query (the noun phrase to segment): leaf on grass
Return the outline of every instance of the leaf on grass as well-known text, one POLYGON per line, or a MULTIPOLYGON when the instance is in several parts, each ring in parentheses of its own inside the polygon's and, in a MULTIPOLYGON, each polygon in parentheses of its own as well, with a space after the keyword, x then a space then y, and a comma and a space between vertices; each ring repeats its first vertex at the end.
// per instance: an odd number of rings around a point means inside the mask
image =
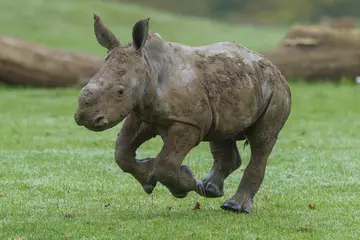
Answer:
POLYGON ((64 237, 67 238, 72 238, 72 234, 65 234, 64 237))
POLYGON ((71 213, 67 213, 63 216, 66 218, 73 218, 74 216, 75 215, 71 213))
POLYGON ((3 197, 7 195, 7 192, 0 192, 0 197, 3 197))
POLYGON ((313 228, 308 226, 300 226, 302 227, 298 227, 297 230, 298 231, 304 232, 305 231, 309 231, 313 230, 313 228))
POLYGON ((24 240, 26 238, 24 237, 15 237, 14 240, 24 240))
POLYGON ((314 205, 316 204, 309 204, 308 207, 313 210, 313 208, 314 210, 316 206, 314 205))
POLYGON ((200 203, 198 202, 197 201, 193 209, 194 210, 199 210, 200 208, 200 203))
POLYGON ((196 234, 194 233, 191 233, 184 235, 188 238, 195 238, 196 236, 196 234))
POLYGON ((30 185, 26 183, 22 183, 21 186, 24 190, 26 190, 30 189, 30 185))

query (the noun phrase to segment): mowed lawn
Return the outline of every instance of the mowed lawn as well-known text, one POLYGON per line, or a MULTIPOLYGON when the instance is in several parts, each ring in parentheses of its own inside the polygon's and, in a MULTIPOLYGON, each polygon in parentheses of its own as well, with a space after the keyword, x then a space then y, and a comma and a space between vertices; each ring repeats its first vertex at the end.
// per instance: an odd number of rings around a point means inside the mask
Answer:
MULTIPOLYGON (((54 90, 1 88, 0 114, 0 166, 0 239, 20 236, 30 239, 60 239, 70 237, 77 239, 278 239, 359 239, 360 207, 359 163, 360 149, 360 115, 358 101, 360 89, 349 86, 291 84, 293 99, 293 111, 270 158, 264 183, 255 199, 254 211, 248 215, 228 213, 220 209, 222 202, 232 195, 236 189, 249 158, 249 149, 242 150, 242 143, 238 143, 244 162, 242 167, 228 178, 225 187, 225 197, 218 199, 205 199, 193 193, 181 200, 173 198, 164 186, 158 185, 151 196, 146 195, 139 184, 129 175, 121 172, 114 162, 114 143, 119 126, 105 132, 95 133, 76 126, 72 116, 76 105, 77 89, 54 90), (201 210, 192 210, 198 200, 201 210), (308 204, 315 204, 315 209, 309 209, 308 204), (302 226, 304 231, 298 231, 302 226)), ((206 143, 202 143, 190 153, 184 162, 190 166, 199 179, 210 170, 212 159, 206 143)), ((155 156, 161 147, 161 140, 155 139, 142 146, 138 156, 155 156)))
MULTIPOLYGON (((175 199, 164 186, 158 184, 152 195, 147 196, 133 177, 122 172, 116 165, 114 159, 114 142, 121 125, 100 133, 94 133, 76 125, 73 119, 79 89, 41 89, 0 86, 0 239, 265 239, 360 239, 360 109, 359 105, 360 87, 348 85, 290 83, 293 99, 292 113, 269 160, 265 179, 256 197, 253 212, 249 214, 235 214, 221 210, 219 206, 235 192, 249 157, 249 147, 243 149, 243 142, 238 143, 244 164, 226 180, 224 197, 216 199, 206 199, 192 192, 186 199, 175 199), (200 210, 192 210, 196 203, 200 202, 200 210)), ((233 26, 200 19, 180 17, 134 6, 94 0, 61 1, 41 0, 18 1, 2 0, 0 4, 0 32, 56 47, 99 54, 106 53, 96 43, 92 30, 92 12, 97 12, 122 36, 125 42, 131 40, 131 26, 137 19, 150 16, 152 20, 151 30, 158 32, 167 40, 199 45, 217 41, 235 40, 253 49, 259 50, 274 47, 287 29, 244 26, 233 26)), ((197 178, 203 177, 211 168, 212 160, 207 143, 202 143, 187 156, 184 163, 190 166, 197 178)), ((138 152, 139 157, 155 156, 161 148, 161 140, 157 138, 144 144, 138 152)))

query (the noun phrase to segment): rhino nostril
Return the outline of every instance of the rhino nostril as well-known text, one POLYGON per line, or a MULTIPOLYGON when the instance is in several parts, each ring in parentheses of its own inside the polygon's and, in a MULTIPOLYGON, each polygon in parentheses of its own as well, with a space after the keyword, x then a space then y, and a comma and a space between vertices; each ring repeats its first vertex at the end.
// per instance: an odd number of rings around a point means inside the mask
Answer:
POLYGON ((95 126, 96 125, 100 123, 104 118, 104 116, 97 116, 94 121, 95 126))
POLYGON ((103 115, 99 115, 101 116, 97 116, 94 121, 94 126, 97 127, 102 127, 106 126, 108 122, 103 115))

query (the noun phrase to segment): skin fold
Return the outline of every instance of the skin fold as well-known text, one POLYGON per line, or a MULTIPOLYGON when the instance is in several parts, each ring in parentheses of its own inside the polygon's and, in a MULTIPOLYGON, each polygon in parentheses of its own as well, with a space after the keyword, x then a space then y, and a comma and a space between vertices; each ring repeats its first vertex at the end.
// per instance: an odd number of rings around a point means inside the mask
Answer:
POLYGON ((78 106, 74 116, 76 123, 92 131, 103 131, 113 127, 125 119, 121 130, 116 140, 115 155, 116 162, 123 171, 131 174, 139 181, 146 193, 151 194, 158 181, 167 187, 174 197, 183 198, 192 190, 205 197, 223 197, 224 180, 242 164, 236 142, 246 139, 251 149, 251 158, 235 194, 221 206, 225 210, 240 212, 251 212, 253 199, 263 180, 267 160, 276 142, 278 135, 288 118, 291 107, 291 92, 285 79, 277 68, 266 58, 234 42, 221 42, 199 47, 191 47, 176 43, 165 42, 159 34, 149 32, 149 19, 141 20, 134 25, 132 34, 133 42, 127 45, 122 45, 112 32, 103 24, 99 16, 94 15, 94 31, 99 44, 108 50, 105 62, 101 68, 81 91, 78 101, 78 106), (211 152, 213 156, 213 166, 207 175, 201 180, 196 180, 189 167, 181 164, 187 154, 202 141, 209 142, 211 152), (158 135, 163 139, 163 145, 158 155, 152 158, 136 159, 136 150, 145 142, 158 135))

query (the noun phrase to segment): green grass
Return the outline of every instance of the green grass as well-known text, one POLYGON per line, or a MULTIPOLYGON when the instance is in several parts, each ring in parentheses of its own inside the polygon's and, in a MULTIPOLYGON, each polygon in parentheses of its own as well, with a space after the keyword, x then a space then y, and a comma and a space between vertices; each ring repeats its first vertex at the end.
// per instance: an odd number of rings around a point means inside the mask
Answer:
POLYGON ((103 49, 97 44, 93 32, 93 21, 92 17, 93 11, 101 16, 103 20, 116 34, 123 43, 131 41, 131 30, 136 21, 143 18, 150 17, 150 30, 161 34, 164 40, 184 43, 194 46, 220 41, 236 41, 242 43, 248 47, 263 50, 275 46, 286 31, 284 27, 260 27, 229 25, 208 20, 178 16, 160 12, 153 10, 125 4, 117 4, 110 1, 91 0, 0 0, 0 34, 6 34, 49 45, 64 49, 88 52, 98 54, 105 54, 103 49))
MULTIPOLYGON (((164 186, 159 185, 148 198, 139 185, 130 175, 122 173, 115 164, 113 154, 114 143, 119 127, 100 133, 95 133, 76 126, 72 117, 75 108, 78 89, 57 90, 2 88, 0 108, 0 143, 0 240, 21 235, 29 239, 61 239, 70 234, 75 239, 89 238, 98 239, 274 239, 359 239, 360 209, 359 161, 360 149, 360 113, 357 105, 360 89, 347 85, 318 84, 311 86, 303 84, 292 84, 293 100, 293 111, 270 158, 264 183, 255 199, 254 211, 249 215, 236 215, 219 209, 220 204, 233 194, 249 158, 249 149, 240 150, 245 164, 227 179, 225 197, 218 199, 205 199, 193 193, 181 200, 173 198, 164 186), (202 208, 197 211, 191 210, 198 200, 202 208), (301 232, 296 230, 300 227, 311 227, 311 231, 301 232), (310 210, 307 204, 316 204, 316 210, 310 210)), ((203 143, 192 151, 185 161, 199 178, 205 175, 211 166, 212 160, 206 143, 203 143)), ((144 144, 139 152, 140 156, 154 156, 162 145, 158 138, 144 144)))
MULTIPOLYGON (((206 199, 191 192, 186 199, 174 199, 164 186, 158 185, 151 196, 147 196, 133 177, 120 171, 114 161, 114 142, 120 126, 101 133, 94 133, 77 126, 72 117, 76 106, 79 89, 41 89, 0 87, 0 239, 13 239, 18 236, 27 239, 287 239, 359 239, 360 210, 360 133, 359 88, 349 85, 314 84, 292 83, 293 105, 290 117, 270 158, 264 182, 255 199, 254 211, 248 215, 225 212, 218 207, 235 192, 244 168, 249 161, 249 149, 242 150, 242 143, 238 143, 244 163, 241 168, 230 176, 226 181, 224 198, 206 199), (197 200, 201 203, 201 210, 192 210, 197 200), (308 204, 316 204, 315 210, 309 209, 308 204), (305 227, 305 231, 297 231, 301 227, 305 227)), ((218 41, 236 40, 253 49, 266 49, 274 46, 286 30, 280 27, 264 28, 244 26, 232 26, 200 19, 180 17, 128 5, 119 5, 93 0, 64 0, 60 1, 40 0, 1 0, 0 5, 0 33, 8 34, 59 48, 102 54, 104 49, 97 45, 92 32, 92 12, 97 12, 120 35, 123 42, 130 41, 132 23, 140 18, 151 16, 152 30, 161 33, 166 40, 198 45, 218 41)), ((210 169, 212 160, 207 144, 203 143, 188 155, 184 162, 191 167, 197 178, 203 177, 210 169)), ((161 140, 157 138, 142 146, 138 153, 140 157, 156 155, 161 147, 161 140)))

